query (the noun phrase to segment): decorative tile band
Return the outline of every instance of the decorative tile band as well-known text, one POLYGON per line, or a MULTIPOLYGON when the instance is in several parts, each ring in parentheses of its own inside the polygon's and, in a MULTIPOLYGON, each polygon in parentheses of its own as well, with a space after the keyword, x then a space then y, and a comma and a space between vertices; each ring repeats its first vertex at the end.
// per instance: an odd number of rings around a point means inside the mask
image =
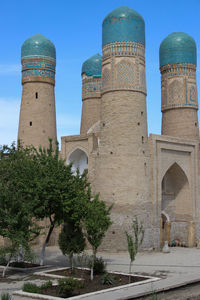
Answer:
POLYGON ((26 77, 34 77, 38 76, 42 78, 49 77, 47 78, 55 79, 55 73, 50 71, 37 69, 35 70, 27 70, 22 72, 22 78, 24 79, 26 77))
POLYGON ((138 56, 144 59, 145 59, 145 49, 144 45, 141 44, 136 42, 114 42, 103 46, 103 60, 107 59, 108 57, 117 56, 115 55, 124 56, 138 56))
POLYGON ((192 64, 184 63, 174 64, 165 66, 160 69, 162 77, 161 80, 161 85, 162 111, 175 108, 179 108, 188 107, 198 109, 198 102, 196 82, 196 66, 192 64))
POLYGON ((87 77, 83 79, 82 84, 82 100, 85 100, 86 98, 99 97, 101 96, 101 77, 87 77))
POLYGON ((25 62, 27 63, 23 63, 22 67, 22 71, 28 70, 31 69, 40 69, 47 70, 51 71, 55 73, 55 65, 49 63, 41 62, 25 62))
POLYGON ((55 83, 55 62, 52 60, 38 57, 36 58, 30 57, 32 58, 24 59, 22 61, 22 83, 30 81, 40 80, 43 81, 48 82, 48 81, 53 84, 55 83))

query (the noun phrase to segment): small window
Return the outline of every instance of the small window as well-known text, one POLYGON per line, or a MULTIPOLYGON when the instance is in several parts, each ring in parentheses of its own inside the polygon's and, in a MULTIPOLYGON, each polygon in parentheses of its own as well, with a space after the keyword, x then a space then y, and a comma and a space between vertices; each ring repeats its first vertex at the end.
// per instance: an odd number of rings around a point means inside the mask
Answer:
POLYGON ((142 143, 144 143, 144 137, 142 135, 142 143))
POLYGON ((147 171, 146 168, 147 170, 147 165, 145 161, 144 166, 145 176, 147 175, 147 171))
POLYGON ((32 125, 32 121, 28 124, 30 124, 31 127, 32 125))
POLYGON ((38 92, 35 93, 35 98, 38 99, 38 92))

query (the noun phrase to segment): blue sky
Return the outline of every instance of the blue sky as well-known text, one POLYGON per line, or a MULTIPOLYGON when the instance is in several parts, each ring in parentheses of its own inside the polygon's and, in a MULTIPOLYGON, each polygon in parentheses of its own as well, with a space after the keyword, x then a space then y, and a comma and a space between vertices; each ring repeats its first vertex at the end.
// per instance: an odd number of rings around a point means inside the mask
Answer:
POLYGON ((21 83, 21 71, 20 56, 21 46, 26 39, 37 33, 41 33, 51 40, 56 45, 57 57, 56 86, 55 90, 56 96, 57 125, 58 139, 60 143, 60 136, 66 135, 79 134, 81 111, 81 67, 83 62, 91 56, 97 53, 101 53, 102 27, 102 21, 107 14, 118 6, 130 6, 141 14, 145 20, 146 30, 146 56, 147 92, 148 132, 160 134, 161 124, 161 102, 159 60, 159 47, 162 40, 169 34, 176 31, 186 32, 194 38, 197 45, 198 61, 197 72, 198 94, 200 96, 200 14, 200 0, 170 0, 166 1, 160 0, 104 0, 98 1, 86 0, 82 1, 56 0, 36 0, 32 1, 22 0, 2 0, 0 14, 1 41, 0 56, 0 144, 8 144, 17 139, 18 122, 22 88, 21 83))

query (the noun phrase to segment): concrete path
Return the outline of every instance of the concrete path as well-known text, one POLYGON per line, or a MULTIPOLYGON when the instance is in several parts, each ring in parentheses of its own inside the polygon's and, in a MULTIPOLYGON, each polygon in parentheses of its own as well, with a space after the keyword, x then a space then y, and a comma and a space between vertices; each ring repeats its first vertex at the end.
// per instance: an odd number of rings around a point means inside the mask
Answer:
MULTIPOLYGON (((141 296, 151 293, 152 295, 156 292, 178 287, 186 284, 200 281, 200 249, 192 248, 183 248, 178 247, 174 248, 171 248, 171 252, 167 254, 159 252, 149 252, 139 253, 136 257, 132 270, 134 273, 159 277, 162 279, 152 283, 148 283, 137 286, 129 290, 125 289, 115 292, 111 292, 108 297, 103 297, 104 300, 125 299, 136 299, 141 296)), ((113 253, 99 252, 97 256, 102 256, 107 263, 107 269, 110 271, 128 272, 129 264, 129 256, 127 252, 113 253)), ((54 266, 68 266, 68 260, 61 253, 57 247, 48 247, 45 263, 54 266)), ((11 292, 15 290, 21 289, 25 280, 30 281, 32 275, 28 274, 17 275, 18 277, 13 282, 4 282, 0 281, 0 292, 6 291, 11 292)), ((98 300, 102 299, 102 295, 94 298, 98 300)), ((199 288, 196 293, 200 295, 200 286, 199 288)), ((185 298, 170 298, 173 299, 187 299, 185 298)))

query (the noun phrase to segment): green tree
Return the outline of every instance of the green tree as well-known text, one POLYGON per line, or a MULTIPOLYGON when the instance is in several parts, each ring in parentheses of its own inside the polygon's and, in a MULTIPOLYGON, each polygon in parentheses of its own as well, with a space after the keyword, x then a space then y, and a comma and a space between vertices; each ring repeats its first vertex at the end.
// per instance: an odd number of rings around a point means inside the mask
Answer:
POLYGON ((131 272, 132 264, 135 259, 136 255, 138 252, 139 248, 143 241, 144 237, 144 229, 143 224, 138 221, 137 217, 135 217, 132 222, 132 224, 133 236, 127 232, 124 233, 126 233, 128 248, 130 258, 129 271, 129 282, 130 284, 131 275, 130 277, 131 272))
POLYGON ((61 252, 62 250, 63 255, 69 255, 70 265, 72 272, 74 268, 73 257, 74 254, 78 254, 84 251, 86 245, 84 236, 82 232, 82 230, 80 226, 75 226, 74 222, 68 222, 63 225, 60 235, 59 233, 59 239, 58 241, 61 252))
POLYGON ((33 204, 34 215, 38 219, 44 220, 46 217, 49 221, 49 229, 43 245, 40 257, 40 265, 44 264, 45 251, 47 243, 49 242, 51 235, 55 227, 66 221, 73 222, 77 228, 80 224, 81 220, 85 214, 86 210, 86 204, 89 198, 88 189, 89 184, 85 173, 81 175, 77 172, 74 176, 71 169, 71 165, 66 165, 64 160, 60 158, 58 148, 58 146, 55 151, 52 146, 52 142, 50 139, 50 144, 48 149, 41 148, 37 151, 35 148, 34 159, 38 171, 34 178, 36 189, 35 191, 37 196, 33 204))
POLYGON ((88 241, 92 247, 93 255, 91 267, 91 280, 93 280, 93 274, 94 262, 96 258, 97 250, 100 245, 101 244, 106 232, 112 223, 110 218, 110 214, 112 207, 112 205, 107 208, 105 202, 99 200, 99 195, 95 195, 95 196, 92 200, 91 193, 90 195, 90 200, 87 205, 87 211, 86 216, 83 220, 83 228, 85 229, 86 233, 85 233, 88 241))
MULTIPOLYGON (((27 148, 25 151, 20 145, 17 149, 13 143, 10 147, 6 146, 0 147, 0 235, 9 240, 10 245, 8 250, 9 251, 7 268, 9 265, 10 261, 17 252, 21 255, 24 249, 26 253, 30 249, 29 242, 39 235, 40 228, 37 225, 33 218, 32 203, 34 196, 34 183, 31 179, 33 178, 36 171, 34 167, 34 163, 30 156, 32 152, 32 148, 27 148)), ((3 276, 5 275, 6 267, 3 272, 3 276)))

